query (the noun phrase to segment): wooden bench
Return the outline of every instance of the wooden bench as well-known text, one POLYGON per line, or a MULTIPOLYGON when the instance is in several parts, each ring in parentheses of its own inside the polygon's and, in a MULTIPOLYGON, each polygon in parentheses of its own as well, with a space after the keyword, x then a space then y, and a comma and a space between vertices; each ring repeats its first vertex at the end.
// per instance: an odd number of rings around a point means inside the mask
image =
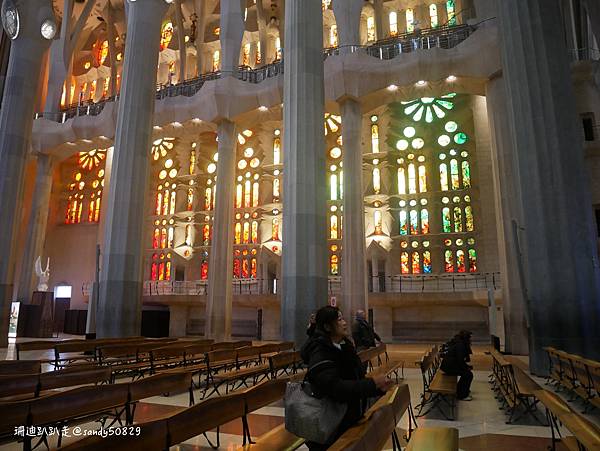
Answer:
POLYGON ((455 428, 433 427, 422 427, 415 430, 405 450, 406 451, 458 451, 459 437, 458 430, 455 428))
POLYGON ((287 352, 283 351, 268 358, 271 378, 274 379, 280 374, 286 375, 295 374, 298 368, 302 365, 303 361, 298 351, 294 352, 287 352))
POLYGON ((426 354, 419 363, 422 376, 423 388, 419 405, 419 410, 417 417, 424 416, 437 407, 442 415, 449 420, 455 420, 457 376, 448 375, 439 370, 441 359, 437 350, 438 348, 434 347, 431 352, 426 354), (441 404, 446 404, 450 409, 450 415, 447 415, 441 404), (431 404, 428 410, 423 413, 423 409, 429 404, 431 404))
POLYGON ((40 360, 0 360, 0 375, 28 374, 36 373, 40 373, 42 364, 40 360))
POLYGON ((359 357, 363 363, 367 362, 367 370, 371 372, 374 375, 383 375, 388 377, 394 374, 397 383, 404 378, 404 360, 390 360, 387 352, 387 348, 385 344, 381 343, 375 347, 366 349, 359 352, 359 357), (377 363, 373 363, 374 359, 377 363), (400 377, 399 371, 401 371, 401 375, 400 377))

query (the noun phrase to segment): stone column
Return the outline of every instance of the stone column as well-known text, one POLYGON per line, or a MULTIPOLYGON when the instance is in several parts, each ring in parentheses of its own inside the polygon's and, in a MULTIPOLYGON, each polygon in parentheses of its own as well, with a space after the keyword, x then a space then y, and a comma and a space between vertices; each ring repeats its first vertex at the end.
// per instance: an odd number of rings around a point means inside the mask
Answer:
POLYGON ((376 32, 377 40, 381 40, 389 36, 389 15, 386 14, 383 4, 383 0, 375 0, 373 4, 375 14, 376 32))
POLYGON ((516 157, 522 219, 519 242, 523 253, 525 290, 530 322, 530 368, 537 374, 547 373, 547 359, 542 347, 551 346, 595 359, 600 357, 600 271, 588 181, 585 168, 581 133, 578 123, 567 53, 563 37, 555 31, 562 28, 558 0, 503 0, 498 6, 502 39, 503 75, 506 81, 509 116, 514 134, 513 144, 516 157))
POLYGON ((597 42, 600 42, 600 5, 597 1, 591 0, 583 0, 586 9, 590 20, 592 30, 597 42))
POLYGON ((212 238, 209 260, 208 298, 206 306, 206 319, 205 336, 221 341, 231 339, 232 308, 233 237, 234 202, 236 155, 236 131, 234 122, 223 120, 218 125, 218 154, 216 190, 212 238))
POLYGON ((0 267, 0 347, 7 347, 8 322, 13 292, 15 256, 15 244, 22 205, 22 192, 25 164, 30 145, 34 111, 40 78, 42 59, 50 43, 40 33, 41 24, 47 19, 55 21, 50 0, 42 0, 38 2, 19 2, 18 9, 21 19, 19 35, 12 42, 0 114, 0 209, 3 213, 0 217, 0 253, 3 257, 3 263, 0 267))
POLYGON ((241 46, 243 36, 245 27, 243 14, 243 10, 240 0, 221 0, 220 5, 220 29, 221 57, 221 73, 234 76, 238 70, 241 46))
POLYGON ((498 259, 502 280, 502 295, 505 329, 505 350, 514 354, 525 355, 529 353, 527 314, 519 267, 520 257, 518 250, 518 242, 512 224, 523 224, 522 215, 518 201, 521 196, 518 182, 517 165, 507 107, 505 81, 501 78, 493 78, 486 87, 486 95, 489 123, 492 139, 492 166, 497 222, 498 250, 498 259))
POLYGON ((333 0, 333 9, 338 29, 339 44, 341 53, 346 53, 350 52, 349 46, 356 45, 360 45, 360 21, 361 13, 364 2, 363 0, 333 0))
POLYGON ((146 210, 145 203, 148 178, 156 79, 156 67, 158 59, 161 21, 168 5, 162 0, 129 1, 128 6, 128 25, 120 100, 118 106, 117 124, 109 194, 105 201, 106 211, 99 304, 97 311, 97 333, 99 337, 118 337, 139 335, 141 326, 142 266, 143 233, 146 210))
POLYGON ((16 292, 16 299, 21 302, 29 303, 35 282, 34 277, 34 264, 38 256, 42 256, 42 265, 45 269, 45 260, 42 255, 44 245, 49 208, 50 197, 52 184, 53 161, 51 156, 44 154, 38 154, 37 158, 36 179, 26 235, 27 239, 19 273, 19 281, 16 292))
MULTIPOLYGON (((343 166, 344 172, 343 185, 343 211, 344 215, 342 235, 343 240, 342 253, 342 293, 344 302, 345 314, 350 320, 358 309, 367 311, 368 307, 365 233, 364 196, 362 178, 362 161, 361 132, 362 115, 360 105, 355 99, 345 99, 341 104, 343 151, 343 166)), ((373 256, 373 283, 378 286, 377 252, 373 256)))
POLYGON ((265 11, 262 2, 257 1, 256 5, 257 11, 257 18, 259 34, 260 49, 261 55, 261 61, 260 66, 268 65, 267 57, 268 53, 268 44, 269 40, 267 32, 267 19, 265 11))
POLYGON ((327 193, 325 151, 323 128, 324 112, 324 75, 322 51, 322 12, 320 0, 291 0, 286 6, 286 49, 284 81, 284 188, 282 279, 282 337, 299 345, 306 340, 305 327, 311 312, 327 303, 327 289, 328 267, 326 204, 327 193))

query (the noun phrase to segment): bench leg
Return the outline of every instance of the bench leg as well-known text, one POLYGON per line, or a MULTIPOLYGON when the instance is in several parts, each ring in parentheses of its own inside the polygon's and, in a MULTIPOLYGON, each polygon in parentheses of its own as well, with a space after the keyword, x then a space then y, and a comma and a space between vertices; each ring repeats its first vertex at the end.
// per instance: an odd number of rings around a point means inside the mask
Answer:
POLYGON ((208 437, 206 433, 202 433, 212 449, 218 449, 220 446, 220 440, 219 427, 216 428, 217 434, 217 436, 216 445, 213 444, 208 437))

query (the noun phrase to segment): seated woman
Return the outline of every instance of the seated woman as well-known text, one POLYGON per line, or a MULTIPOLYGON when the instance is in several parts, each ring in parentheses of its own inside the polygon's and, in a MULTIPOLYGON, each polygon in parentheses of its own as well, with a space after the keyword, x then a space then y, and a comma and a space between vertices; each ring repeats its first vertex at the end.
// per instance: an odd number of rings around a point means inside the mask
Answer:
POLYGON ((304 345, 301 351, 301 355, 309 370, 307 378, 317 396, 327 396, 335 401, 348 404, 348 408, 341 422, 334 440, 330 443, 322 444, 306 442, 311 451, 325 450, 340 436, 363 416, 367 398, 377 396, 388 390, 395 383, 383 376, 365 378, 365 371, 353 345, 348 338, 347 324, 338 308, 329 305, 318 310, 316 317, 316 328, 313 334, 304 345))

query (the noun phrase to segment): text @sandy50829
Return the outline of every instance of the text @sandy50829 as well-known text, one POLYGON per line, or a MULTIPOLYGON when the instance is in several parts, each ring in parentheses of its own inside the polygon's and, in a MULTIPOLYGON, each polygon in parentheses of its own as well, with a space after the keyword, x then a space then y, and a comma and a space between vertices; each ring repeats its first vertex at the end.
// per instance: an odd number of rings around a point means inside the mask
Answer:
POLYGON ((52 426, 47 426, 43 427, 37 426, 16 426, 14 432, 14 436, 25 437, 37 437, 59 435, 63 437, 73 437, 100 436, 104 438, 112 436, 139 436, 142 429, 138 426, 132 426, 109 428, 102 427, 98 429, 88 429, 78 426, 71 427, 67 426, 58 427, 52 426))

